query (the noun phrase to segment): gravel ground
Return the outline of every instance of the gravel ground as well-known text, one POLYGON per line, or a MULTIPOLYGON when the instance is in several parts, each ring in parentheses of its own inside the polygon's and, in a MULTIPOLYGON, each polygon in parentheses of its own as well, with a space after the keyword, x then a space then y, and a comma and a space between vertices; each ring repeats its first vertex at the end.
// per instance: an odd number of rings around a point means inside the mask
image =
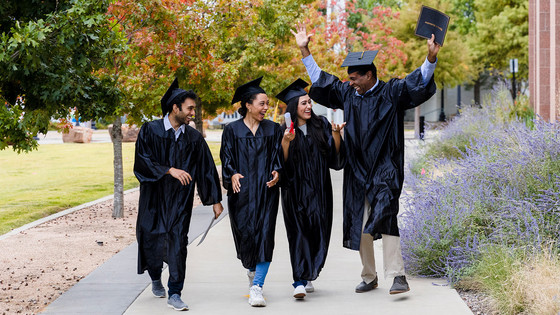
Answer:
POLYGON ((491 298, 484 294, 469 290, 468 292, 463 290, 457 289, 457 291, 463 300, 475 315, 498 315, 498 312, 493 311, 492 306, 492 302, 491 298))

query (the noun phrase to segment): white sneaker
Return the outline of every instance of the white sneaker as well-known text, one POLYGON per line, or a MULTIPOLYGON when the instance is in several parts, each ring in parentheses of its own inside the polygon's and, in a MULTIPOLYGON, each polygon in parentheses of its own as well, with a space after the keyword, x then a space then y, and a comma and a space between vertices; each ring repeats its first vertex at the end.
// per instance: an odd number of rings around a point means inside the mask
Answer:
POLYGON ((293 297, 297 299, 301 299, 305 298, 306 294, 306 291, 304 286, 302 285, 298 285, 294 290, 293 297))
POLYGON ((305 287, 305 291, 308 293, 314 292, 314 287, 311 281, 308 281, 306 286, 305 287))
POLYGON ((255 278, 255 271, 251 271, 249 270, 248 269, 247 274, 249 281, 249 288, 253 286, 254 276, 255 278))
POLYGON ((266 302, 263 296, 262 291, 263 291, 261 287, 256 285, 254 285, 250 287, 249 293, 249 297, 248 302, 251 306, 256 307, 262 307, 266 306, 266 302))

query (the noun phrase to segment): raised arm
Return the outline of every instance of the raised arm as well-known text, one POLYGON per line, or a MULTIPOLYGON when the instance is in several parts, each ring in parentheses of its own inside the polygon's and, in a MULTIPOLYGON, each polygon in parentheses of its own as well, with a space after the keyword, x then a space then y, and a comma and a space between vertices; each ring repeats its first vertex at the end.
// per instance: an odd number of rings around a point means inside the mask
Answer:
POLYGON ((302 54, 302 61, 307 70, 311 83, 315 83, 320 78, 321 70, 314 60, 308 47, 309 42, 312 34, 307 34, 305 24, 301 23, 296 26, 296 32, 290 30, 294 36, 296 40, 297 46, 299 47, 302 54))
POLYGON ((306 29, 306 25, 303 23, 299 23, 301 24, 296 25, 296 32, 293 31, 295 30, 290 30, 291 32, 295 37, 297 45, 299 48, 302 54, 302 58, 305 58, 312 54, 311 53, 308 47, 309 42, 312 35, 313 34, 307 34, 306 29))
POLYGON ((437 55, 441 46, 435 42, 435 37, 433 33, 432 36, 427 42, 428 48, 428 56, 427 58, 430 63, 432 63, 436 62, 437 58, 437 55))
POLYGON ((389 81, 392 91, 393 97, 403 109, 409 109, 418 106, 427 100, 435 93, 436 87, 433 78, 437 60, 437 55, 441 47, 441 46, 434 41, 435 37, 432 33, 431 39, 427 40, 428 55, 421 67, 412 72, 403 79, 393 79, 389 81))

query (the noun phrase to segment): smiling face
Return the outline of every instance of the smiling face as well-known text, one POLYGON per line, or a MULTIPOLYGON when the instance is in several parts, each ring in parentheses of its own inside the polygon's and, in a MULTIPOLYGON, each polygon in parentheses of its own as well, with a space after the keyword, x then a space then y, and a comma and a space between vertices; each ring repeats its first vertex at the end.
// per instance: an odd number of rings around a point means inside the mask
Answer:
POLYGON ((299 97, 298 105, 297 109, 297 113, 299 124, 301 125, 306 124, 307 120, 311 118, 312 108, 312 102, 309 96, 308 95, 304 95, 299 97))
POLYGON ((253 101, 252 103, 247 103, 246 108, 247 106, 247 115, 249 115, 254 119, 260 122, 264 119, 266 113, 269 107, 269 101, 267 95, 263 93, 259 93, 253 101))
POLYGON ((171 116, 175 120, 180 124, 184 124, 188 125, 194 116, 195 115, 196 103, 193 99, 187 97, 181 105, 181 109, 179 109, 175 103, 173 106, 173 110, 170 114, 170 120, 171 116))
POLYGON ((371 71, 367 71, 364 75, 360 75, 358 71, 349 74, 348 78, 350 86, 356 90, 359 95, 363 95, 365 93, 374 86, 377 80, 373 75, 371 71))

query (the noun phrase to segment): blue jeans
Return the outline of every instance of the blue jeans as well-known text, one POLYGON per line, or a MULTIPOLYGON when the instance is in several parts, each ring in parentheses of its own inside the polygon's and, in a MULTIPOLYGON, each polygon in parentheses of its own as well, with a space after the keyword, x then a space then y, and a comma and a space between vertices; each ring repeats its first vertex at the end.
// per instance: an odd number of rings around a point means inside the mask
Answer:
POLYGON ((308 282, 307 280, 299 280, 297 281, 296 281, 292 284, 294 288, 295 288, 300 285, 306 286, 308 282))
POLYGON ((266 276, 267 275, 270 264, 270 262, 261 262, 257 264, 255 268, 248 269, 251 271, 255 271, 255 276, 253 281, 253 285, 257 285, 261 287, 263 287, 266 276))

